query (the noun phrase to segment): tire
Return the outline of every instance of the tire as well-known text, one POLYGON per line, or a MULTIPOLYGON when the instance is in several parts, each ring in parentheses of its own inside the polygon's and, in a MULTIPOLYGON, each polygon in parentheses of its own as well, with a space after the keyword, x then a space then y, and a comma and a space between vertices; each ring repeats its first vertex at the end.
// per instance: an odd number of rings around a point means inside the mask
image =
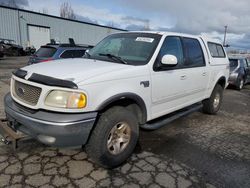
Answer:
POLYGON ((91 158, 98 164, 106 168, 113 168, 123 163, 132 153, 137 143, 139 135, 139 127, 138 122, 136 118, 133 113, 126 109, 122 107, 117 106, 109 109, 101 115, 98 121, 96 126, 92 132, 89 140, 86 146, 86 151, 90 158, 91 158), (116 141, 123 138, 119 138, 119 134, 123 135, 124 139, 126 138, 129 141, 125 142, 116 141), (119 133, 121 130, 123 134, 119 133), (113 142, 117 143, 119 144, 113 144, 113 142))
POLYGON ((219 110, 220 109, 223 97, 223 90, 222 86, 217 84, 214 89, 210 97, 211 98, 206 99, 202 102, 203 104, 203 112, 208 114, 212 114, 212 115, 217 113, 219 110))
POLYGON ((240 77, 237 79, 237 82, 236 89, 240 91, 243 87, 244 85, 244 79, 240 77))

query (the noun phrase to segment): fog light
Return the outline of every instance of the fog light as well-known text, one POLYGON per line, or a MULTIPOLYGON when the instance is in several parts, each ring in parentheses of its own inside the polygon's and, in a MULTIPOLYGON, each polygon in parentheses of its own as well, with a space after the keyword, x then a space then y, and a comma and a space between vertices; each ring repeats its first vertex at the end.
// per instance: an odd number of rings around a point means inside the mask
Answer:
POLYGON ((56 139, 56 138, 50 136, 42 135, 38 135, 38 137, 37 137, 39 141, 43 142, 44 143, 51 144, 55 143, 56 139))

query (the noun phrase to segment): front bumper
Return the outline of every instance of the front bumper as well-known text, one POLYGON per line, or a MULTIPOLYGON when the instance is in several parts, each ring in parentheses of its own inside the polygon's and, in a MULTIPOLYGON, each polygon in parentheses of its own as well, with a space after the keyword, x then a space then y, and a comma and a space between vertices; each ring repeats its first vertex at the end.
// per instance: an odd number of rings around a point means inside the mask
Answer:
POLYGON ((71 146, 78 146, 86 144, 90 133, 95 121, 98 112, 82 113, 58 113, 42 110, 32 110, 22 106, 16 103, 12 98, 10 94, 7 94, 4 100, 6 116, 9 123, 14 129, 24 133, 38 140, 43 143, 48 145, 60 147, 71 146))

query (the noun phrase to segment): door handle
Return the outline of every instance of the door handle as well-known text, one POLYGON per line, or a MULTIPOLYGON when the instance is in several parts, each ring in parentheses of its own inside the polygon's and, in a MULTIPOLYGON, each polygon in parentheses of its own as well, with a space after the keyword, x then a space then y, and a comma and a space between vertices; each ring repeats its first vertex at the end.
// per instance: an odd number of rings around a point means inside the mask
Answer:
POLYGON ((180 77, 182 81, 183 80, 184 80, 188 77, 185 75, 183 75, 180 77))
POLYGON ((204 72, 203 71, 202 76, 206 76, 206 72, 204 72))

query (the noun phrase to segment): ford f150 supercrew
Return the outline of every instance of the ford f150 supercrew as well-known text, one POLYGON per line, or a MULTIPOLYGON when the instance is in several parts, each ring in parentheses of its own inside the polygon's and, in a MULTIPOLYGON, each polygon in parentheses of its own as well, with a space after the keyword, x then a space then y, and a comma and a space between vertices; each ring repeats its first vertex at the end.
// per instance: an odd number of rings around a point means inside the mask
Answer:
POLYGON ((161 32, 125 32, 111 35, 105 38, 85 54, 83 58, 74 59, 56 60, 49 63, 37 64, 24 67, 15 71, 11 79, 11 92, 5 96, 5 109, 8 125, 13 130, 22 132, 36 139, 45 144, 59 147, 66 146, 80 146, 84 145, 89 156, 99 164, 105 167, 114 167, 122 163, 131 155, 138 140, 139 128, 154 130, 183 115, 202 107, 205 113, 214 114, 219 110, 222 101, 223 91, 226 86, 229 75, 229 64, 227 56, 222 46, 218 41, 201 36, 196 36, 177 33, 161 32))

